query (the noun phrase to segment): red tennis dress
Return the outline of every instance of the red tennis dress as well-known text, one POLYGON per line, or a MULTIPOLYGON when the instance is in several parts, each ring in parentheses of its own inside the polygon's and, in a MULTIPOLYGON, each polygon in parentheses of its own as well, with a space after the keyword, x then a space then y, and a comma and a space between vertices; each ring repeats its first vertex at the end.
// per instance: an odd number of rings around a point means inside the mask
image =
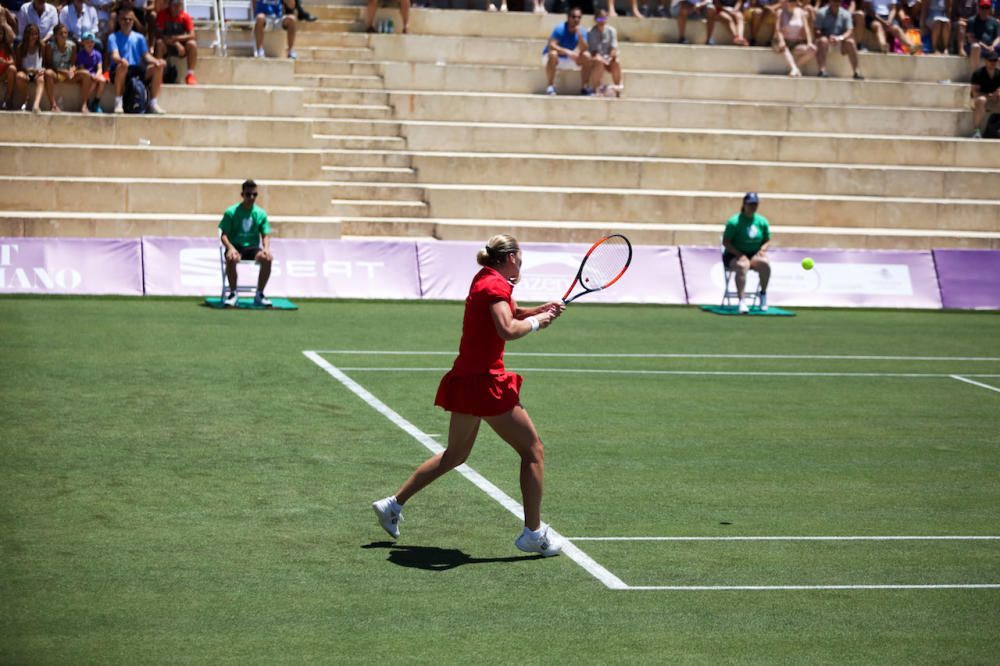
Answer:
POLYGON ((524 379, 519 375, 506 371, 503 362, 505 342, 497 333, 490 310, 491 304, 501 301, 507 303, 513 315, 517 307, 511 295, 513 287, 500 273, 485 266, 473 279, 466 302, 459 353, 451 369, 441 380, 434 403, 448 411, 485 417, 503 414, 519 404, 519 389, 524 379))

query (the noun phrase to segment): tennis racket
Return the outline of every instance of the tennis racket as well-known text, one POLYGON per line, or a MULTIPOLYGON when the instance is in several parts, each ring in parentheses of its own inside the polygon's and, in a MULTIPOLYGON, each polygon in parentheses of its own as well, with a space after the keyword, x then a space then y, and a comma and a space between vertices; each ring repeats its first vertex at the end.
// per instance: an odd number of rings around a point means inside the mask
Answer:
POLYGON ((624 235, 612 234, 599 240, 588 250, 572 283, 562 298, 565 305, 586 294, 604 290, 619 280, 629 267, 632 257, 632 245, 624 235), (579 291, 571 296, 574 289, 579 287, 579 291))

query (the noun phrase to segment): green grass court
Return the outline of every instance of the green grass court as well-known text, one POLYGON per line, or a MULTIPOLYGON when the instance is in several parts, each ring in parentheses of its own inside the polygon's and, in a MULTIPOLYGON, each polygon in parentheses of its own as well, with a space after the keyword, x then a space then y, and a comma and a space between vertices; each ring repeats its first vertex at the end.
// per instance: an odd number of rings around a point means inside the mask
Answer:
MULTIPOLYGON (((522 397, 547 446, 544 517, 584 555, 538 560, 513 548, 521 521, 480 487, 454 471, 409 502, 397 544, 378 529, 369 503, 391 492, 429 453, 422 441, 444 443, 448 415, 432 406, 434 390, 458 347, 461 303, 301 302, 298 312, 214 311, 191 299, 1 298, 0 664, 582 663, 993 664, 1000 652, 1000 317, 995 313, 799 310, 797 318, 719 318, 691 308, 573 305, 551 329, 508 345, 507 365, 526 376, 522 397), (413 428, 407 433, 374 408, 380 403, 413 428), (331 366, 357 384, 368 402, 329 372, 331 366)), ((519 504, 516 454, 485 428, 467 465, 519 504)))

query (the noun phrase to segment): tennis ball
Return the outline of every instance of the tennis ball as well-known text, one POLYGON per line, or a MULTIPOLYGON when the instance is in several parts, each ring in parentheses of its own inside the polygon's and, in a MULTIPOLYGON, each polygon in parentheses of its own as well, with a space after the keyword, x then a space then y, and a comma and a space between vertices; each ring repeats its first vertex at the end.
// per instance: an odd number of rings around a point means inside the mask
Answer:
POLYGON ((811 270, 814 266, 814 259, 807 257, 802 260, 801 264, 804 270, 811 270))

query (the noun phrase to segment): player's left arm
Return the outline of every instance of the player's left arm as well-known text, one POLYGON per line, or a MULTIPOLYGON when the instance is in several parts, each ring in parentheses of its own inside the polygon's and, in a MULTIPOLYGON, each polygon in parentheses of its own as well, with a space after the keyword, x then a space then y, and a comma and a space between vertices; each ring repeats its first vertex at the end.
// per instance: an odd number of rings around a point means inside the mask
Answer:
POLYGON ((556 316, 550 311, 544 311, 537 314, 528 316, 534 319, 536 323, 532 323, 531 319, 519 319, 515 317, 508 303, 501 299, 490 304, 490 312, 498 335, 505 341, 514 340, 525 336, 538 328, 546 328, 556 316))

